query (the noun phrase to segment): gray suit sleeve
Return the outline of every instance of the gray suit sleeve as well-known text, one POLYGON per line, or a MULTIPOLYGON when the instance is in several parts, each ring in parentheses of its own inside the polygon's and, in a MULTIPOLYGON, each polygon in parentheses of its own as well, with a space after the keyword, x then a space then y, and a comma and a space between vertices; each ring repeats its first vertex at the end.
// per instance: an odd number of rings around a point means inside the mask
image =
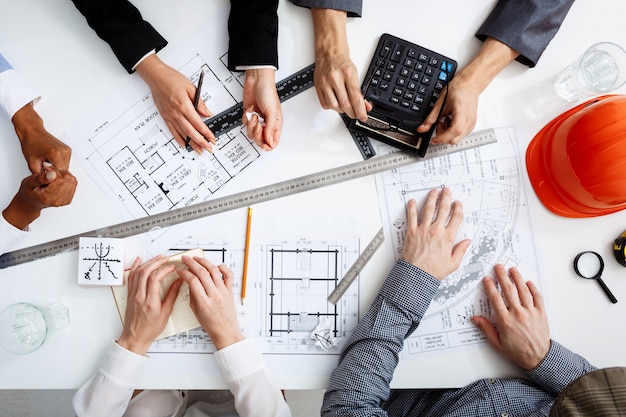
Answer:
POLYGON ((558 30, 566 16, 574 0, 499 0, 493 10, 476 34, 479 39, 483 41, 488 37, 494 38, 516 50, 520 55, 516 60, 530 67, 535 66, 543 52, 558 30))
POLYGON ((291 0, 292 3, 298 6, 310 8, 320 8, 340 10, 346 11, 349 17, 361 17, 362 9, 362 0, 291 0))

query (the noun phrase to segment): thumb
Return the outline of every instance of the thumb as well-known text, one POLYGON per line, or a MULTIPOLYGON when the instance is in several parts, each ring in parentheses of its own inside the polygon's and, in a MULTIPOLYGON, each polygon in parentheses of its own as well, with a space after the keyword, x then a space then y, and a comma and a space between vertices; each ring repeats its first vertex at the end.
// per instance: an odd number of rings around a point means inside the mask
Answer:
POLYGON ((433 125, 437 122, 437 118, 439 114, 439 110, 442 104, 441 100, 438 99, 428 116, 424 121, 417 129, 418 132, 423 133, 429 131, 433 125))
POLYGON ((491 322, 485 318, 481 316, 473 316, 471 319, 472 323, 481 330, 486 337, 490 345, 498 350, 499 350, 501 343, 500 345, 499 333, 491 322))
POLYGON ((45 166, 44 168, 38 176, 40 177, 40 185, 45 185, 49 184, 62 175, 60 173, 55 166, 49 165, 51 166, 45 166))
POLYGON ((178 295, 182 284, 182 279, 178 279, 173 282, 170 286, 166 295, 163 300, 162 305, 162 311, 167 313, 168 317, 173 309, 173 306, 178 295))

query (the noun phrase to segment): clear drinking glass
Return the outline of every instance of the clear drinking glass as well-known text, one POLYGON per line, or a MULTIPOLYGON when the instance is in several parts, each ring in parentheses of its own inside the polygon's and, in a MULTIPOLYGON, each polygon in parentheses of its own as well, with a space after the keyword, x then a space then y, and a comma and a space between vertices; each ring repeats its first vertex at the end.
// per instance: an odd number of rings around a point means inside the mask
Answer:
POLYGON ((36 350, 45 342, 67 326, 69 322, 69 313, 66 306, 58 302, 53 302, 39 305, 23 302, 8 305, 0 314, 0 346, 11 353, 24 354, 30 353, 36 350))
POLYGON ((600 42, 589 47, 583 54, 557 75, 554 85, 558 95, 568 101, 575 101, 606 93, 621 87, 626 81, 626 51, 617 44, 610 42, 600 42))

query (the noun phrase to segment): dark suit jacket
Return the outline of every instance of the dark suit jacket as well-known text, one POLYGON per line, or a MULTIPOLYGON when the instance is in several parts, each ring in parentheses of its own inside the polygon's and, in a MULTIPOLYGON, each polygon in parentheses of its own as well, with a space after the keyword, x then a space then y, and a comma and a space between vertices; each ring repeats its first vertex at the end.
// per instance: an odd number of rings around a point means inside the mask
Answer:
POLYGON ((230 70, 235 70, 236 66, 245 65, 272 65, 278 68, 277 40, 278 36, 278 18, 277 14, 278 0, 231 0, 231 9, 228 24, 229 39, 228 66, 230 70))
POLYGON ((152 50, 158 51, 167 45, 167 41, 148 22, 144 21, 139 11, 128 0, 72 0, 76 7, 85 17, 89 25, 97 34, 100 38, 107 42, 120 62, 128 72, 132 73, 132 67, 144 56, 152 50))
MULTIPOLYGON (((89 25, 101 39, 107 42, 122 65, 130 74, 134 65, 144 56, 152 50, 159 51, 168 43, 149 22, 144 21, 139 10, 127 0, 72 0, 76 7, 85 17, 89 25)), ((232 70, 239 65, 273 65, 278 67, 277 48, 278 22, 277 10, 278 0, 232 0, 228 26, 230 37, 228 67, 232 70)), ((172 8, 176 5, 172 0, 172 8)))

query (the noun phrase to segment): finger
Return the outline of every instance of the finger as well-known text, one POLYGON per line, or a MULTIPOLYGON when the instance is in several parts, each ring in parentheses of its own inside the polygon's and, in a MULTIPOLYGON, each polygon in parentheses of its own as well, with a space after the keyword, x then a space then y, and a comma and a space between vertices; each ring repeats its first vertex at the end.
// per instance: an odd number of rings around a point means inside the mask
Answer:
POLYGON ((445 143, 456 144, 462 140, 466 135, 469 131, 464 124, 459 121, 457 116, 450 116, 453 118, 450 119, 446 117, 443 124, 438 124, 436 131, 436 136, 433 138, 432 143, 437 144, 445 143), (448 126, 447 123, 451 123, 448 126))
POLYGON ((427 117, 423 122, 417 129, 418 132, 423 133, 428 132, 432 128, 433 124, 437 122, 437 117, 438 119, 440 109, 443 104, 443 95, 442 93, 435 103, 431 111, 427 117))
POLYGON ((337 86, 333 89, 336 100, 341 111, 345 113, 352 119, 356 119, 356 114, 347 91, 345 84, 340 84, 342 85, 337 86))
POLYGON ((520 306, 520 299, 517 291, 517 287, 509 276, 505 268, 501 264, 497 264, 494 268, 498 282, 499 282, 503 297, 506 303, 509 307, 514 306, 520 306))
POLYGON ((455 265, 460 265, 461 262, 471 244, 471 239, 465 239, 455 245, 454 245, 451 256, 452 260, 455 265))
POLYGON ((427 197, 426 201, 423 206, 421 212, 420 224, 431 224, 433 220, 437 202, 440 193, 438 189, 432 189, 429 193, 427 197))
POLYGON ((55 147, 48 152, 46 159, 56 167, 61 170, 68 170, 71 156, 71 149, 67 146, 60 145, 55 147))
POLYGON ((137 268, 141 265, 141 261, 140 257, 136 257, 132 265, 131 266, 128 276, 127 286, 129 293, 135 285, 135 275, 137 268))
POLYGON ((483 286, 492 307, 497 317, 502 317, 509 313, 506 305, 502 296, 498 291, 495 283, 493 279, 486 276, 483 280, 483 286))
POLYGON ((472 323, 478 327, 486 337, 490 345, 497 350, 501 350, 501 343, 499 337, 499 333, 492 323, 484 317, 479 316, 475 316, 471 318, 472 323))
POLYGON ((509 273, 514 284, 517 289, 517 294, 519 299, 522 306, 529 308, 533 306, 534 304, 532 295, 525 281, 520 273, 516 268, 513 267, 509 269, 509 273))
MULTIPOLYGON (((136 287, 136 292, 140 297, 141 299, 145 299, 150 296, 150 291, 153 291, 150 284, 151 276, 163 266, 168 260, 168 258, 161 255, 158 256, 150 260, 140 267, 138 271, 139 272, 136 287)), ((159 297, 160 300, 160 294, 159 297)))
POLYGON ((187 267, 189 271, 198 278, 204 288, 205 292, 209 295, 213 294, 215 290, 215 285, 212 279, 210 271, 211 267, 215 268, 215 266, 205 259, 195 257, 193 259, 187 256, 183 256, 182 259, 183 262, 187 267), (205 262, 200 263, 199 260, 203 260, 205 262))
POLYGON ((458 231, 463 221, 464 216, 463 213, 463 204, 459 201, 454 201, 451 206, 451 214, 446 227, 449 231, 455 235, 458 231))
POLYGON ((199 264, 207 271, 209 272, 212 281, 214 285, 218 285, 223 283, 223 276, 220 268, 205 258, 198 257, 194 257, 194 260, 199 264))
POLYGON ((545 312, 544 299, 538 288, 533 281, 528 281, 527 284, 529 290, 533 298, 534 306, 543 313, 545 312))
POLYGON ((206 291, 204 287, 198 277, 189 271, 185 269, 178 270, 178 274, 189 287, 190 295, 192 304, 196 298, 204 299, 207 295, 206 291))
POLYGON ((367 112, 366 103, 360 88, 360 87, 350 79, 347 85, 347 89, 348 97, 350 102, 356 118, 363 122, 366 122, 368 117, 367 112))
POLYGON ((169 316, 171 313, 175 302, 180 290, 183 280, 181 279, 176 279, 171 285, 167 293, 162 302, 162 314, 169 316))
POLYGON ((414 199, 410 199, 407 205, 407 230, 415 230, 418 225, 418 217, 419 217, 418 213, 417 204, 414 199))
POLYGON ((232 287, 234 279, 234 274, 232 270, 225 265, 221 263, 218 267, 223 277, 223 283, 226 287, 228 290, 232 292, 232 287))
POLYGON ((341 110, 332 88, 328 87, 321 87, 317 89, 318 93, 318 97, 320 101, 321 106, 325 109, 329 109, 341 112, 341 110))
POLYGON ((273 149, 278 145, 278 143, 282 126, 282 119, 281 115, 277 112, 271 112, 265 117, 266 125, 263 131, 264 139, 267 144, 273 149))
POLYGON ((167 120, 165 120, 166 125, 176 143, 183 148, 185 148, 185 140, 179 133, 175 125, 171 122, 167 120))
POLYGON ((444 187, 440 194, 439 201, 436 212, 435 217, 433 224, 441 227, 445 227, 451 215, 452 203, 451 195, 451 191, 448 187, 444 187))
POLYGON ((208 108, 203 100, 199 100, 198 104, 197 111, 202 117, 207 118, 213 116, 213 114, 208 108))

